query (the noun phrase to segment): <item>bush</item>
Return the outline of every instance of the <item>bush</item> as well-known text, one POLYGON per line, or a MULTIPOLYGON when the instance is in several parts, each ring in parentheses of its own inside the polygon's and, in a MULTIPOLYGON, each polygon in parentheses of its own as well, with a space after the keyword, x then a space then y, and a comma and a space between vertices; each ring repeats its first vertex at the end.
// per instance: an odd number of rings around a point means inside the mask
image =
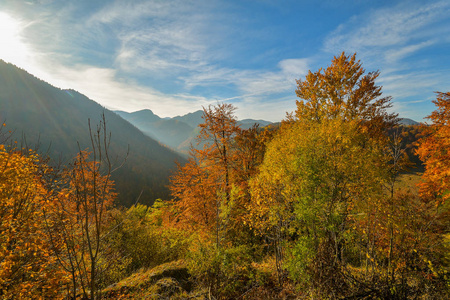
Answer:
POLYGON ((122 278, 141 268, 149 268, 184 257, 188 247, 189 241, 185 233, 178 229, 170 228, 164 228, 161 220, 162 210, 165 205, 161 200, 157 200, 153 206, 137 205, 125 210, 118 209, 114 211, 113 216, 114 221, 110 224, 110 231, 107 237, 111 242, 113 250, 120 261, 114 269, 113 273, 105 274, 105 276, 113 276, 115 280, 122 278))

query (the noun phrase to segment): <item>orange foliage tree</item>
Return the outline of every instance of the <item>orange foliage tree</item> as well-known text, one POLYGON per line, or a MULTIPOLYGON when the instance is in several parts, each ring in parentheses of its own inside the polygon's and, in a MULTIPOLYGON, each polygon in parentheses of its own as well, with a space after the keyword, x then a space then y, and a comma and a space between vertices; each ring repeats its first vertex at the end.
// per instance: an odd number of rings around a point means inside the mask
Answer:
POLYGON ((376 85, 375 81, 379 75, 379 71, 371 72, 365 74, 365 70, 362 66, 361 62, 356 60, 356 54, 348 55, 342 52, 340 56, 335 56, 332 61, 331 65, 325 69, 322 68, 315 72, 309 72, 304 80, 298 80, 296 94, 301 100, 297 101, 297 108, 295 115, 297 119, 312 119, 318 121, 335 118, 339 116, 345 120, 359 119, 369 131, 372 135, 380 135, 397 123, 397 114, 388 113, 386 110, 392 106, 391 97, 382 97, 382 87, 376 85))
POLYGON ((217 211, 217 184, 216 179, 202 168, 201 163, 191 149, 191 155, 188 161, 184 166, 178 165, 178 172, 171 177, 171 185, 170 187, 172 195, 176 200, 175 205, 172 209, 176 212, 170 221, 175 225, 192 231, 197 230, 201 233, 209 233, 214 230, 217 217, 216 215, 217 211))
POLYGON ((218 246, 221 233, 221 225, 220 217, 222 206, 230 201, 232 178, 232 171, 235 153, 233 141, 239 130, 236 119, 233 114, 235 109, 231 104, 220 104, 216 107, 204 108, 203 123, 199 125, 200 132, 197 138, 198 145, 202 145, 202 149, 191 148, 189 162, 183 167, 179 166, 179 171, 171 180, 171 188, 172 194, 178 201, 176 205, 181 212, 179 219, 182 224, 199 225, 205 229, 213 230, 218 246))
POLYGON ((210 233, 215 232, 217 243, 222 225, 220 220, 221 215, 230 213, 235 215, 226 217, 229 227, 232 221, 240 220, 236 223, 242 224, 245 207, 244 202, 250 200, 248 181, 257 171, 257 167, 262 162, 266 143, 271 137, 271 133, 267 130, 261 130, 255 125, 245 130, 240 128, 234 115, 235 108, 230 104, 219 104, 219 106, 204 108, 204 123, 200 124, 200 132, 197 138, 198 145, 202 147, 201 149, 191 148, 189 162, 183 166, 178 166, 178 171, 171 179, 171 187, 172 194, 176 200, 176 206, 178 213, 176 221, 184 226, 210 233), (233 212, 228 208, 233 207, 233 212))
POLYGON ((28 154, 20 151, 6 151, 4 146, 0 144, 0 278, 0 299, 20 299, 59 298, 59 288, 67 282, 67 275, 60 267, 55 256, 53 256, 53 249, 50 237, 43 221, 44 210, 51 209, 54 198, 46 187, 43 177, 50 169, 39 161, 39 157, 30 150, 28 154))
POLYGON ((54 250, 60 264, 70 275, 71 283, 70 294, 74 299, 81 295, 85 299, 98 299, 101 275, 110 267, 114 260, 104 237, 108 234, 108 226, 109 214, 116 196, 110 176, 112 169, 108 154, 109 139, 106 130, 104 117, 95 133, 91 133, 91 140, 92 152, 80 151, 69 168, 63 171, 61 187, 53 210, 47 214, 46 218, 50 228, 57 229, 52 231, 52 239, 56 242, 54 250))
MULTIPOLYGON (((174 225, 194 231, 202 237, 194 253, 209 252, 205 257, 196 259, 205 265, 205 272, 213 273, 212 289, 216 291, 224 284, 226 272, 222 270, 226 256, 230 255, 236 257, 242 254, 243 249, 247 247, 246 241, 252 236, 246 221, 247 207, 245 203, 251 200, 247 181, 256 171, 257 167, 262 160, 266 140, 271 136, 268 132, 259 130, 257 126, 244 130, 239 127, 234 112, 235 108, 230 104, 220 104, 213 107, 204 108, 204 123, 200 125, 200 132, 197 138, 199 149, 191 148, 188 164, 179 167, 177 172, 172 176, 170 189, 175 199, 171 218, 174 225), (209 250, 196 251, 203 247, 209 250), (209 259, 210 263, 205 262, 209 259)), ((235 259, 228 258, 229 263, 235 259)), ((245 264, 242 260, 240 268, 245 264)))
POLYGON ((7 150, 0 144, 0 299, 51 299, 62 298, 66 289, 68 298, 98 299, 100 295, 99 290, 106 273, 115 261, 115 254, 107 244, 107 236, 111 229, 108 225, 111 209, 116 196, 110 176, 112 168, 108 152, 110 140, 106 131, 104 116, 95 133, 90 130, 91 144, 91 152, 81 151, 70 166, 62 171, 51 168, 33 151, 14 149, 7 150))
POLYGON ((437 99, 432 102, 438 107, 428 118, 434 123, 423 126, 424 130, 423 132, 424 136, 418 143, 417 153, 425 165, 425 171, 422 177, 423 182, 420 186, 420 192, 423 197, 435 200, 437 205, 445 203, 450 197, 450 107, 450 92, 445 93, 437 92, 437 99))

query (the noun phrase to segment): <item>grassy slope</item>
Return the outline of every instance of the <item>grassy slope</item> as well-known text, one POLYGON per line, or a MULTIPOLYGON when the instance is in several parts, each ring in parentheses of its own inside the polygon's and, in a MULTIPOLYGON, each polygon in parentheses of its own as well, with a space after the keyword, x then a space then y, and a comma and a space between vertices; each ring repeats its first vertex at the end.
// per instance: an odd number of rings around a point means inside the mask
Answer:
POLYGON ((179 260, 173 262, 167 263, 148 270, 142 269, 117 283, 110 286, 103 290, 103 295, 104 299, 193 299, 204 299, 205 290, 198 290, 193 288, 193 282, 190 276, 183 260, 179 260))

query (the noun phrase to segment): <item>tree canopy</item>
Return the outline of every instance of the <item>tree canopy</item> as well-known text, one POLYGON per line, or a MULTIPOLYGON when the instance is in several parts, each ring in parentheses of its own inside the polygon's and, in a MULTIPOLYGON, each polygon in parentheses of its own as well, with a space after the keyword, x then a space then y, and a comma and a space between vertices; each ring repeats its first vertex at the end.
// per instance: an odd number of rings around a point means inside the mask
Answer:
POLYGON ((382 95, 382 87, 375 84, 380 73, 378 71, 370 72, 366 74, 361 62, 356 59, 356 53, 348 56, 343 52, 338 56, 334 57, 330 66, 325 69, 320 68, 318 71, 314 72, 309 71, 304 80, 297 80, 297 86, 296 95, 301 99, 296 101, 297 107, 295 113, 295 117, 299 120, 307 118, 312 119, 319 122, 325 120, 340 117, 346 120, 357 119, 362 120, 372 133, 379 133, 388 129, 397 122, 397 114, 388 112, 388 109, 392 107, 392 97, 382 95))
POLYGON ((429 125, 424 125, 424 137, 419 141, 419 145, 417 152, 420 158, 425 164, 425 171, 423 175, 423 182, 421 185, 421 192, 424 197, 436 200, 437 204, 441 204, 450 199, 450 121, 450 92, 444 93, 438 92, 436 100, 433 101, 437 108, 428 118, 433 122, 429 125))

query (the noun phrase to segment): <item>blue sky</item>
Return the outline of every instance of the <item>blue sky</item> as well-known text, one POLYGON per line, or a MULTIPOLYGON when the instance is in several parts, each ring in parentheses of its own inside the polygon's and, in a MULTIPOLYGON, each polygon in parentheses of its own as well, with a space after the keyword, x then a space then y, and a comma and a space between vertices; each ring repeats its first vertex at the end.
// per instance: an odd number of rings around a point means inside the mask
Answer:
POLYGON ((450 92, 450 1, 324 0, 320 1, 258 0, 225 1, 205 0, 129 1, 1 0, 0 5, 0 58, 25 69, 36 76, 58 87, 75 89, 110 109, 129 111, 148 109, 163 117, 181 115, 218 102, 229 102, 238 107, 237 114, 240 119, 249 118, 278 121, 295 108, 295 80, 304 78, 309 70, 315 71, 330 64, 332 57, 344 51, 351 53, 355 52, 367 71, 379 70, 381 74, 377 83, 383 86, 383 94, 393 96, 393 110, 402 116, 420 121, 433 110, 434 91, 450 92))

